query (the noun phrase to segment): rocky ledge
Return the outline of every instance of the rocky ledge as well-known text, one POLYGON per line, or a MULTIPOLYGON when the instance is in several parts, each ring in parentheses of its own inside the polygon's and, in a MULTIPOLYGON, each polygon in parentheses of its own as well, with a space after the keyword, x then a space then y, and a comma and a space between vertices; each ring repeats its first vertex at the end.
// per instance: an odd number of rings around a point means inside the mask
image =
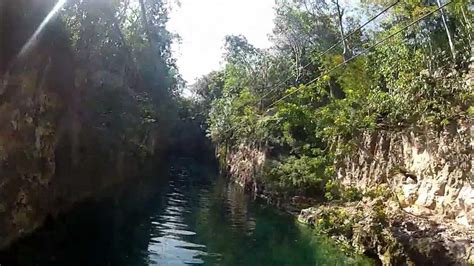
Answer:
POLYGON ((396 201, 388 201, 382 197, 372 198, 365 197, 362 201, 355 202, 328 204, 302 210, 298 217, 299 222, 313 226, 332 236, 342 244, 351 246, 358 252, 373 258, 382 265, 474 265, 474 228, 470 226, 464 226, 451 220, 447 220, 441 216, 415 215, 402 208, 396 201))

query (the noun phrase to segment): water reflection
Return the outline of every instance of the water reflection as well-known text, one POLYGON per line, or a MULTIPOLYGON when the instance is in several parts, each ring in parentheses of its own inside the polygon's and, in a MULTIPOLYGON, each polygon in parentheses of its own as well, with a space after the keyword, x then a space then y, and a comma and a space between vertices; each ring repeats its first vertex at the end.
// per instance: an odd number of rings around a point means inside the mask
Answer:
POLYGON ((166 201, 164 210, 157 215, 152 217, 151 222, 154 229, 151 240, 148 247, 149 261, 159 265, 172 265, 195 264, 202 264, 203 260, 199 259, 200 256, 207 256, 205 245, 194 243, 193 238, 196 234, 184 220, 191 212, 188 200, 185 194, 186 186, 186 178, 189 174, 186 169, 182 169, 174 175, 177 177, 169 182, 169 192, 165 195, 166 201))
MULTIPOLYGON (((98 203, 81 208, 63 218, 58 222, 41 231, 0 255, 0 264, 5 265, 330 265, 367 264, 362 258, 349 258, 324 239, 315 237, 303 227, 298 227, 291 217, 276 212, 273 208, 253 202, 237 187, 227 184, 224 179, 218 178, 215 169, 196 164, 188 160, 180 160, 171 169, 171 179, 166 186, 161 185, 159 191, 145 201, 136 200, 137 195, 106 203, 98 203), (126 204, 133 208, 125 208, 126 204)), ((143 190, 137 190, 141 196, 143 190)))

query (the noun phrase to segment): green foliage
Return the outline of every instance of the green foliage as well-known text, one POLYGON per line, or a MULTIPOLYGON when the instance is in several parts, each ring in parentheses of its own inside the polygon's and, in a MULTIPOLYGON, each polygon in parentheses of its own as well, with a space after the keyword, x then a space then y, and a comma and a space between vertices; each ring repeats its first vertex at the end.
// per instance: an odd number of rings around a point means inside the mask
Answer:
POLYGON ((350 202, 359 201, 363 199, 364 193, 358 189, 354 187, 344 187, 340 185, 337 181, 329 180, 325 185, 325 198, 330 201, 335 200, 341 200, 346 202, 350 202))
POLYGON ((340 187, 338 183, 332 180, 329 180, 325 185, 325 189, 326 193, 325 194, 325 198, 330 201, 334 200, 339 199, 341 198, 340 187))
POLYGON ((379 197, 386 199, 391 197, 392 195, 392 190, 385 184, 379 184, 381 185, 377 185, 374 189, 369 190, 364 193, 364 196, 369 197, 374 199, 377 198, 381 198, 379 197))
MULTIPOLYGON (((226 67, 219 72, 210 74, 200 92, 207 99, 209 135, 215 143, 230 149, 243 145, 258 149, 264 147, 270 159, 264 177, 266 183, 283 190, 301 193, 324 195, 329 199, 360 200, 362 195, 361 191, 340 188, 335 180, 334 159, 351 152, 356 146, 356 139, 361 133, 385 129, 424 125, 445 126, 458 114, 472 114, 474 99, 472 88, 465 83, 471 49, 472 14, 468 13, 468 1, 460 1, 446 8, 444 14, 449 22, 446 26, 439 12, 396 35, 391 35, 418 18, 437 8, 437 1, 402 1, 386 15, 382 23, 374 24, 347 39, 350 54, 357 54, 390 35, 389 40, 376 46, 367 53, 341 65, 347 57, 340 47, 327 51, 331 44, 338 41, 340 25, 334 15, 336 11, 333 1, 281 0, 277 2, 275 27, 272 39, 276 45, 268 50, 257 49, 240 36, 227 37, 226 67), (455 40, 452 46, 448 41, 448 36, 455 40)), ((342 21, 346 32, 358 26, 358 16, 367 16, 388 5, 392 1, 364 1, 365 10, 348 11, 342 21)))
POLYGON ((176 96, 180 81, 170 47, 174 36, 165 29, 168 20, 166 2, 162 1, 143 1, 143 6, 133 4, 128 1, 78 1, 69 3, 62 14, 70 39, 75 63, 75 85, 82 96, 77 100, 84 108, 82 117, 85 130, 91 135, 99 137, 97 148, 109 153, 120 150, 135 153, 140 157, 153 154, 156 149, 158 131, 165 137, 171 132, 173 118, 177 118, 177 101, 176 96))
POLYGON ((351 238, 353 232, 353 228, 358 215, 359 214, 349 213, 343 208, 327 208, 319 213, 318 219, 315 224, 318 229, 322 230, 331 235, 341 235, 347 238, 351 238))
POLYGON ((298 158, 294 156, 291 156, 280 161, 273 161, 267 175, 268 181, 272 181, 277 183, 280 189, 287 190, 296 190, 304 193, 318 191, 322 191, 324 184, 326 174, 331 171, 330 162, 323 156, 314 157, 304 156, 298 158))

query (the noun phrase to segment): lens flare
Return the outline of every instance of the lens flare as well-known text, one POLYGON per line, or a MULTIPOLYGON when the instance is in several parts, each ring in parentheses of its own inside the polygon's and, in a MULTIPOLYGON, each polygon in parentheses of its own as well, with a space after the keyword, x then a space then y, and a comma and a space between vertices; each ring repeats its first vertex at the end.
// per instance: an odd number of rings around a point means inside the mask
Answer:
POLYGON ((25 44, 20 51, 20 52, 17 57, 21 57, 23 56, 30 50, 33 45, 37 40, 40 34, 44 28, 49 22, 59 11, 66 2, 68 0, 59 0, 45 18, 38 27, 33 34, 25 44))

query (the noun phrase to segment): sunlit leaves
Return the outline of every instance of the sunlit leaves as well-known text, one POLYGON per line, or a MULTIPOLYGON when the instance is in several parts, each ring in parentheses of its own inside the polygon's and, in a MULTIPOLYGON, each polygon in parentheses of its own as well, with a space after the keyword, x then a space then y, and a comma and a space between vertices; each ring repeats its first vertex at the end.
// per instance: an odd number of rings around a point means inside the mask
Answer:
MULTIPOLYGON (((355 59, 345 62, 340 46, 330 51, 326 50, 335 40, 337 26, 327 15, 331 13, 327 5, 315 5, 327 1, 278 1, 276 25, 273 38, 278 57, 267 52, 257 51, 247 43, 234 40, 232 60, 227 60, 222 98, 215 100, 212 106, 222 111, 218 115, 211 112, 210 126, 219 137, 218 143, 225 141, 231 145, 245 145, 258 148, 263 146, 271 152, 271 163, 267 170, 267 177, 287 190, 295 188, 301 191, 307 188, 323 191, 327 181, 334 178, 334 157, 343 155, 355 147, 355 139, 362 133, 384 129, 394 130, 404 127, 424 125, 435 126, 445 126, 455 114, 472 113, 473 94, 463 81, 466 72, 471 39, 469 29, 473 14, 466 14, 466 3, 448 8, 448 19, 455 35, 456 48, 459 55, 458 61, 453 62, 439 14, 435 14, 404 30, 406 25, 437 8, 436 2, 416 0, 402 1, 385 16, 383 23, 364 30, 350 39, 355 59), (262 93, 273 87, 275 78, 296 81, 288 82, 268 95, 262 93), (289 61, 291 66, 284 69, 272 67, 276 61, 285 66, 284 60, 289 61), (228 131, 222 131, 218 129, 224 121, 228 131), (375 43, 387 37, 391 37, 373 47, 375 43), (319 23, 326 23, 323 29, 319 23), (400 33, 392 35, 402 29, 400 33)), ((365 1, 369 8, 388 6, 392 1, 365 1)), ((358 19, 348 18, 352 22, 358 19)))

